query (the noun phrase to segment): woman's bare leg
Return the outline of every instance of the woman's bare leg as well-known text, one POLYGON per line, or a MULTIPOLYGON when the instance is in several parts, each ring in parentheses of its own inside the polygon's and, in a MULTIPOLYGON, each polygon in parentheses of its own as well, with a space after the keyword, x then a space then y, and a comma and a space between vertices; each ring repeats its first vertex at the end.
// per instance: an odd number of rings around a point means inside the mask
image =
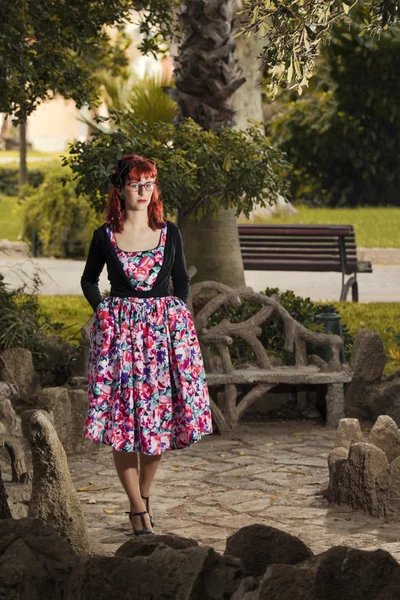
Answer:
MULTIPOLYGON (((146 510, 146 506, 141 496, 141 489, 139 484, 138 461, 138 457, 136 452, 131 452, 117 451, 113 448, 113 456, 116 469, 122 485, 129 499, 131 512, 141 512, 146 510)), ((131 517, 132 524, 136 530, 144 529, 140 516, 131 517)), ((148 515, 144 515, 146 528, 151 529, 150 519, 148 515)))
MULTIPOLYGON (((140 491, 141 495, 145 497, 149 497, 151 485, 161 460, 161 455, 147 455, 140 452, 140 472, 139 481, 140 491)), ((151 505, 149 500, 149 514, 152 515, 151 505)))

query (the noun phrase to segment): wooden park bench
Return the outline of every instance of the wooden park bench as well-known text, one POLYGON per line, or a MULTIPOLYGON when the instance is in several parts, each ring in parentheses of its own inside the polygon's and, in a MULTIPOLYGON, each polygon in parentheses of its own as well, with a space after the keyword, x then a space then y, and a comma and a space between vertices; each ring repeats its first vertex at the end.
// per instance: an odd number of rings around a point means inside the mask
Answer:
POLYGON ((352 291, 352 300, 357 302, 359 298, 357 277, 357 273, 372 273, 372 266, 369 261, 358 261, 354 229, 352 225, 287 225, 241 224, 238 227, 241 251, 245 270, 311 271, 318 272, 342 272, 342 285, 340 297, 340 301, 346 301, 350 287, 352 291), (345 281, 346 275, 351 277, 345 281))
MULTIPOLYGON (((327 426, 336 427, 340 419, 344 417, 344 384, 351 381, 352 375, 348 366, 341 363, 340 354, 343 342, 339 336, 316 332, 308 330, 294 319, 279 302, 279 298, 257 293, 248 287, 233 289, 217 282, 206 281, 192 284, 190 304, 198 305, 197 296, 204 297, 204 293, 213 292, 212 297, 195 313, 194 320, 203 355, 207 381, 210 391, 212 415, 221 434, 232 430, 249 407, 264 394, 279 384, 288 384, 302 386, 306 384, 326 384, 327 426), (261 324, 275 312, 282 318, 285 334, 284 350, 295 353, 295 366, 273 366, 265 348, 257 337, 261 334, 261 324), (243 300, 250 300, 264 305, 255 315, 240 323, 232 323, 226 318, 216 325, 210 327, 210 317, 224 306, 238 307, 243 300), (256 364, 243 368, 234 368, 229 350, 235 337, 240 338, 249 344, 256 358, 256 364), (316 355, 308 355, 309 344, 313 347, 327 347, 329 358, 327 362, 316 355), (238 385, 252 386, 237 403, 238 385)), ((190 267, 189 273, 193 274, 194 267, 190 267)))

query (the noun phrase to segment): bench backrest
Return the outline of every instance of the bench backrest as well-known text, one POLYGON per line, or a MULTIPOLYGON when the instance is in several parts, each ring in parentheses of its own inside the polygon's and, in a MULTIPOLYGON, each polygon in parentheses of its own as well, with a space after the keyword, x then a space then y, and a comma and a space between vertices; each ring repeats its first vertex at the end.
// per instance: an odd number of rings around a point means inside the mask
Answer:
POLYGON ((270 225, 258 224, 244 225, 240 224, 238 228, 241 250, 245 269, 250 270, 265 269, 269 270, 318 271, 336 271, 350 274, 357 271, 357 254, 354 229, 352 225, 270 225))

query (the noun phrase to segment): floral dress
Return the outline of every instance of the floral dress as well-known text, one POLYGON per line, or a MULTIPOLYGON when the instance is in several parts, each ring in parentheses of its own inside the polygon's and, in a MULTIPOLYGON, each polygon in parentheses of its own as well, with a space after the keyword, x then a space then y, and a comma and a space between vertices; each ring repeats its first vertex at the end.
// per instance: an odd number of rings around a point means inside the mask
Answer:
MULTIPOLYGON (((106 296, 98 306, 90 337, 88 382, 89 406, 83 435, 92 441, 105 443, 117 450, 157 455, 169 450, 186 448, 205 435, 212 433, 212 422, 208 391, 200 348, 191 313, 184 301, 175 296, 142 298, 132 297, 125 298, 106 296)), ((133 289, 151 291, 163 263, 167 230, 166 223, 161 231, 158 247, 148 251, 126 252, 119 249, 112 228, 108 226, 107 233, 133 289)))

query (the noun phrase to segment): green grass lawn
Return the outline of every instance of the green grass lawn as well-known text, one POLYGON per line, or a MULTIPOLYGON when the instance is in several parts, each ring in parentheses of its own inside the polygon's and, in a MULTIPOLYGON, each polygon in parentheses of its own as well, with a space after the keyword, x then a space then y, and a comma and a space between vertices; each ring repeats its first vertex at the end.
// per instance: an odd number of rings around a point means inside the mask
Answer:
MULTIPOLYGON (((34 151, 29 151, 26 158, 40 158, 47 157, 58 158, 63 153, 59 152, 41 152, 36 150, 34 151)), ((2 158, 15 158, 17 163, 19 160, 19 150, 0 150, 0 163, 2 158)))
POLYGON ((275 217, 271 220, 265 221, 259 217, 255 218, 253 222, 264 222, 274 224, 349 224, 354 226, 356 234, 356 242, 358 247, 376 248, 380 247, 395 248, 400 248, 400 208, 364 208, 346 209, 312 208, 301 206, 297 215, 283 215, 275 217))
POLYGON ((0 239, 7 239, 11 241, 17 241, 21 230, 21 216, 16 214, 17 200, 19 200, 15 197, 0 195, 0 239))
MULTIPOLYGON (((352 334, 356 335, 359 330, 364 327, 375 330, 382 338, 388 358, 386 370, 387 373, 400 369, 400 312, 398 303, 372 303, 368 304, 346 302, 334 304, 342 316, 342 320, 347 326, 352 334)), ((60 333, 64 338, 74 343, 79 343, 80 329, 93 313, 91 308, 83 296, 39 296, 39 301, 43 310, 54 321, 65 323, 65 329, 60 333)))

